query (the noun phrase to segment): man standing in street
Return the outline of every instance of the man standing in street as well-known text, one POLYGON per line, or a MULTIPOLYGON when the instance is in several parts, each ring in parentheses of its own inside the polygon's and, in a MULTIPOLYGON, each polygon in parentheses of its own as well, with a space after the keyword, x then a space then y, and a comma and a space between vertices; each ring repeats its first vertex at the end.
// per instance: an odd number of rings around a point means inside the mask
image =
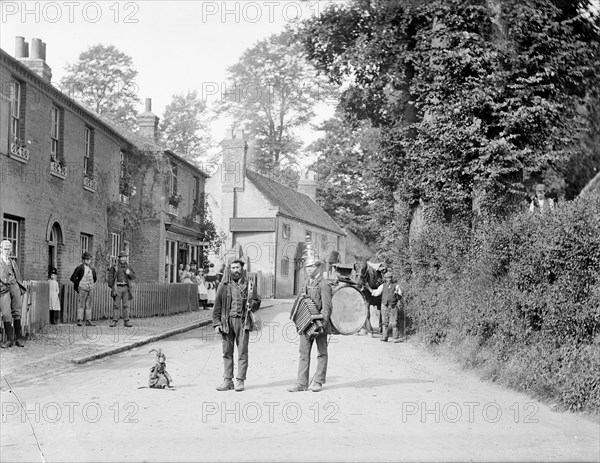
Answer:
POLYGON ((73 282, 75 291, 78 293, 77 314, 77 325, 82 326, 84 319, 86 326, 95 326, 92 322, 92 310, 90 306, 91 298, 91 292, 97 280, 96 271, 90 265, 92 257, 90 253, 85 251, 82 256, 83 263, 76 267, 70 279, 73 282))
POLYGON ((306 284, 302 290, 302 294, 310 298, 323 316, 323 332, 314 338, 310 338, 305 334, 300 334, 298 375, 296 384, 288 388, 289 392, 307 391, 309 384, 310 357, 313 341, 316 341, 317 349, 317 368, 311 391, 319 392, 326 381, 328 354, 327 336, 330 331, 330 318, 332 310, 332 290, 330 282, 324 279, 322 273, 321 263, 310 248, 305 262, 305 267, 308 278, 306 284))
POLYGON ((119 319, 119 312, 122 306, 122 316, 125 327, 132 327, 129 321, 129 304, 131 299, 133 299, 131 281, 135 279, 135 273, 127 261, 128 254, 124 250, 118 254, 118 262, 110 268, 107 283, 112 288, 111 295, 113 298, 113 319, 108 327, 116 327, 119 319))
POLYGON ((4 323, 4 328, 6 335, 6 341, 0 345, 1 348, 8 348, 16 344, 19 347, 24 347, 24 340, 22 334, 21 318, 22 310, 21 296, 27 291, 21 279, 16 261, 10 257, 12 252, 12 244, 9 240, 5 240, 0 243, 0 309, 4 323))
POLYGON ((244 262, 240 260, 233 260, 230 265, 229 279, 224 279, 219 286, 216 293, 213 314, 213 325, 216 335, 221 333, 222 339, 224 366, 224 382, 215 389, 219 391, 227 391, 235 388, 235 391, 243 391, 248 365, 248 354, 249 332, 253 329, 250 312, 255 312, 260 306, 260 297, 255 290, 255 285, 249 284, 248 278, 243 275, 244 262), (237 346, 238 360, 236 383, 233 383, 234 363, 233 357, 234 345, 237 346))
POLYGON ((381 314, 382 312, 382 337, 379 341, 388 342, 389 327, 392 326, 392 335, 395 343, 403 342, 399 335, 398 325, 399 311, 399 304, 401 296, 401 292, 398 285, 392 282, 393 276, 391 271, 387 271, 384 275, 384 283, 375 290, 371 290, 371 294, 376 297, 382 295, 381 314))

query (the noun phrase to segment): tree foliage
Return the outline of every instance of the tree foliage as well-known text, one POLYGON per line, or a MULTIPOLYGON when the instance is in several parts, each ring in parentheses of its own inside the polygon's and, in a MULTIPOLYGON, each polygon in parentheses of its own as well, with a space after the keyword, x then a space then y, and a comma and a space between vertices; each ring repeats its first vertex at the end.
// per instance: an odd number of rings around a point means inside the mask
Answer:
POLYGON ((132 59, 112 45, 107 46, 100 44, 90 47, 79 55, 78 61, 65 67, 65 75, 60 83, 62 90, 70 96, 88 106, 99 114, 109 117, 113 121, 120 123, 131 129, 135 128, 136 114, 135 105, 139 102, 137 85, 135 81, 138 72, 134 69, 132 59))
POLYGON ((331 9, 305 24, 303 38, 310 60, 335 82, 347 85, 340 103, 348 119, 367 119, 382 129, 382 149, 379 156, 378 175, 382 186, 412 204, 421 199, 458 214, 470 212, 475 201, 483 196, 485 206, 496 212, 510 200, 524 197, 528 178, 535 182, 548 169, 564 176, 570 161, 581 156, 581 138, 590 127, 581 111, 590 88, 597 88, 600 72, 598 27, 571 2, 496 0, 436 0, 428 2, 393 2, 356 0, 343 7, 331 9))
POLYGON ((288 30, 258 42, 244 52, 237 63, 228 68, 228 91, 221 106, 221 111, 230 115, 238 126, 244 126, 250 133, 254 143, 255 163, 258 170, 267 171, 278 168, 282 160, 294 160, 302 142, 297 135, 297 129, 309 123, 314 115, 314 107, 318 100, 323 97, 326 88, 316 75, 316 71, 304 58, 302 45, 296 41, 292 32, 288 30))
POLYGON ((206 106, 196 91, 190 91, 185 94, 174 94, 171 102, 165 109, 160 128, 161 138, 166 147, 172 150, 178 155, 191 162, 197 162, 200 157, 205 154, 209 144, 208 125, 204 115, 206 106))
POLYGON ((367 122, 352 126, 337 116, 326 121, 317 129, 325 134, 309 146, 307 150, 317 156, 317 160, 311 167, 317 174, 317 199, 324 209, 341 226, 351 231, 368 244, 373 243, 377 236, 371 213, 376 204, 377 196, 369 184, 377 180, 370 172, 370 166, 378 145, 378 131, 367 122))

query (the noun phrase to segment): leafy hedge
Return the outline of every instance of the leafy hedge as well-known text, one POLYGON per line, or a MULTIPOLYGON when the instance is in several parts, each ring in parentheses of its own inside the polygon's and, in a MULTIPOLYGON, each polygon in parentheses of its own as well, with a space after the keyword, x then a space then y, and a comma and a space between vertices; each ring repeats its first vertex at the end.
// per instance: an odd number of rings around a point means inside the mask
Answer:
POLYGON ((407 314, 411 317, 414 329, 428 343, 449 343, 466 364, 481 366, 491 378, 519 389, 557 400, 571 410, 600 410, 600 195, 592 195, 572 201, 559 202, 554 212, 533 215, 523 212, 503 221, 493 220, 470 227, 442 224, 431 226, 404 252, 408 262, 399 263, 410 270, 407 282, 407 314))

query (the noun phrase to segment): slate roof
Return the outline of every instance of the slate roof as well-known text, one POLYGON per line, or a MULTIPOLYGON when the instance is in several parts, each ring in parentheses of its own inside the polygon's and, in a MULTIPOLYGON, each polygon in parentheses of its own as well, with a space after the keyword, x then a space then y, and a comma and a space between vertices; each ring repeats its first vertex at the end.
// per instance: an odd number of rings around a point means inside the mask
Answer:
POLYGON ((345 235, 344 231, 335 222, 319 205, 306 195, 246 168, 246 177, 273 205, 279 208, 279 214, 283 215, 314 226, 331 231, 340 235, 345 235))

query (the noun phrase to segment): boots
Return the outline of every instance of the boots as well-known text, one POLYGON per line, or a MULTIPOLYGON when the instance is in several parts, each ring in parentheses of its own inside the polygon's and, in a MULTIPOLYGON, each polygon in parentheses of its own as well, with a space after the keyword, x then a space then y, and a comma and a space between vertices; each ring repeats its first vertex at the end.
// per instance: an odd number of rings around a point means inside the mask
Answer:
POLYGON ((382 328, 382 337, 379 341, 386 342, 388 341, 388 325, 383 325, 382 328))
POLYGON ((22 334, 21 319, 14 319, 13 321, 14 325, 15 337, 15 344, 19 347, 25 347, 24 340, 24 338, 22 334))
POLYGON ((96 326, 96 325, 92 323, 91 318, 92 320, 92 310, 90 309, 86 309, 85 311, 86 317, 85 315, 86 320, 85 322, 86 326, 96 326))
POLYGON ((4 322, 4 329, 6 336, 6 341, 1 344, 0 347, 3 348, 8 348, 13 346, 14 344, 14 334, 12 324, 9 322, 4 322))

